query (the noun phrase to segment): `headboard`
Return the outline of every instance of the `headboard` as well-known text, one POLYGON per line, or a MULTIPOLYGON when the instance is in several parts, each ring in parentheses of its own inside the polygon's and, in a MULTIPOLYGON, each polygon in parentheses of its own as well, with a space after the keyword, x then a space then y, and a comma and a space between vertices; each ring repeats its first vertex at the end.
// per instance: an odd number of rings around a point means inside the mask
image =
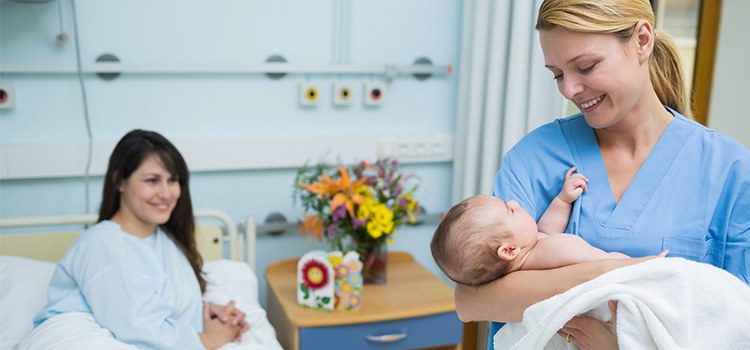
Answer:
MULTIPOLYGON (((56 262, 60 260, 68 248, 85 228, 96 223, 97 215, 93 214, 78 215, 0 219, 0 255, 9 255, 56 262), (38 232, 19 232, 38 227, 49 227, 52 231, 38 232)), ((196 230, 196 239, 199 251, 205 261, 227 258, 233 260, 241 260, 247 262, 255 271, 255 251, 256 227, 253 216, 249 215, 245 218, 242 232, 238 232, 236 223, 225 213, 215 209, 199 209, 194 212, 197 221, 196 230), (227 243, 226 249, 223 242, 227 243)))

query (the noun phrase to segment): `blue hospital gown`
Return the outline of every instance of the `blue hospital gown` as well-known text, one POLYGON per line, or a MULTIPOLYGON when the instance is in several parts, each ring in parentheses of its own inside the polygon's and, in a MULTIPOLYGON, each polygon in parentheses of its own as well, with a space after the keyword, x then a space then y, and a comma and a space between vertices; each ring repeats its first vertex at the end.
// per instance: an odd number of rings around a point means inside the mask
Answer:
POLYGON ((117 340, 140 348, 163 349, 204 349, 198 334, 203 329, 202 308, 202 298, 198 282, 188 261, 169 236, 160 229, 146 238, 140 238, 123 232, 117 224, 111 221, 103 221, 86 231, 67 252, 56 268, 49 286, 47 306, 34 318, 35 327, 56 314, 76 311, 91 313, 99 324, 110 331, 117 340))
MULTIPOLYGON (((670 249, 669 256, 709 263, 728 271, 748 285, 750 278, 750 151, 737 142, 682 116, 674 110, 666 108, 675 116, 639 170, 619 202, 615 202, 594 132, 581 114, 556 120, 533 131, 516 144, 505 156, 495 179, 494 195, 505 200, 515 200, 537 220, 562 188, 566 171, 573 166, 588 178, 588 188, 574 204, 566 232, 578 235, 594 246, 609 252, 619 252, 635 257, 655 255, 665 249, 670 249)), ((495 333, 500 324, 493 323, 491 334, 495 333)))

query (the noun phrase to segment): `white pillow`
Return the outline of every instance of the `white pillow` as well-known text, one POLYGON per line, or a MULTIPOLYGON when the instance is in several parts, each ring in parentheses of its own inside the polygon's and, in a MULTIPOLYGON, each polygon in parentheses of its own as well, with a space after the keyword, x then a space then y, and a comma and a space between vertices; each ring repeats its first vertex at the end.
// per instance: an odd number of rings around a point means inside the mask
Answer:
POLYGON ((50 280, 57 264, 50 262, 10 256, 0 256, 0 349, 12 348, 22 340, 33 328, 33 318, 47 304, 47 293, 50 280))

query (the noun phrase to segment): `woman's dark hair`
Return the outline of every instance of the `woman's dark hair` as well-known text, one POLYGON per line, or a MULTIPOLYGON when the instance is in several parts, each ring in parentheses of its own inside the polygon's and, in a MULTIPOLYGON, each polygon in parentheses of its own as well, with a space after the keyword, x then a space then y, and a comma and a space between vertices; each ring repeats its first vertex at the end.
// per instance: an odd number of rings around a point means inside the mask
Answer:
POLYGON ((119 211, 121 199, 120 187, 122 182, 130 177, 148 157, 154 155, 158 157, 166 168, 179 182, 181 194, 169 219, 161 228, 182 250, 190 264, 198 280, 202 292, 205 291, 206 282, 201 273, 203 261, 198 251, 195 236, 195 222, 189 188, 189 172, 185 161, 175 146, 164 137, 157 132, 136 129, 129 132, 116 145, 110 157, 108 167, 104 181, 102 200, 98 221, 109 220, 119 211))

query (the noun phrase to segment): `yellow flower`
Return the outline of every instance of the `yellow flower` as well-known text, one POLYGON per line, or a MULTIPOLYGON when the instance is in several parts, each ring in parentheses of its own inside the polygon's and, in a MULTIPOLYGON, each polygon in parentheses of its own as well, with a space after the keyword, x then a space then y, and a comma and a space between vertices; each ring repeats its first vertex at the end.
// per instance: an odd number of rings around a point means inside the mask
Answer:
POLYGON ((342 292, 349 294, 352 294, 353 292, 353 288, 350 284, 346 282, 342 282, 340 286, 342 292))
POLYGON ((329 262, 331 263, 332 267, 336 268, 339 265, 343 263, 343 257, 341 256, 333 255, 329 255, 328 258, 329 262))

